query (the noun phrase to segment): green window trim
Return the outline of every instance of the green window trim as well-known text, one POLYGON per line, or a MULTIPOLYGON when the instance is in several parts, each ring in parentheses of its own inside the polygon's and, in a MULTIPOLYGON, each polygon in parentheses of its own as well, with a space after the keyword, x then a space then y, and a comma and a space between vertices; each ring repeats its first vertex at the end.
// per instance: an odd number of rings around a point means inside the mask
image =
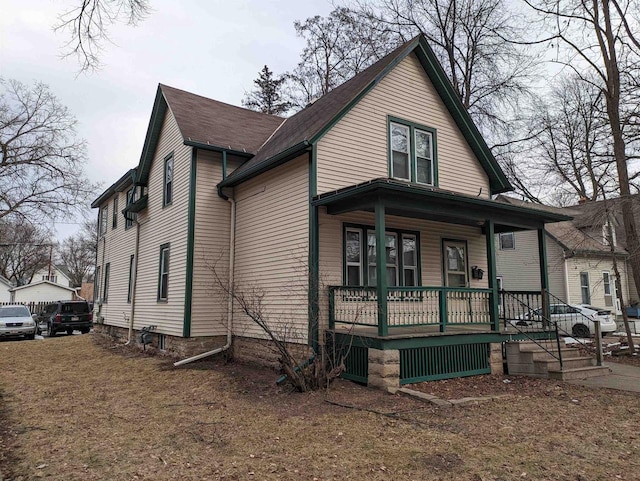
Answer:
POLYGON ((133 253, 130 257, 129 272, 128 282, 127 299, 127 303, 131 303, 132 298, 132 294, 133 280, 135 255, 133 253))
MULTIPOLYGON (((127 212, 124 214, 125 218, 125 231, 132 227, 137 216, 138 215, 130 212, 127 212)), ((126 207, 135 202, 135 195, 136 187, 134 186, 126 191, 126 207)))
MULTIPOLYGON (((361 287, 369 286, 369 263, 367 254, 368 232, 375 232, 375 226, 361 224, 347 223, 343 223, 342 255, 343 277, 343 285, 349 285, 348 278, 347 245, 347 231, 360 230, 360 273, 361 287)), ((404 253, 402 246, 402 242, 403 238, 411 237, 415 238, 415 266, 406 266, 407 270, 414 270, 415 274, 415 287, 422 286, 420 241, 420 231, 390 228, 388 226, 385 230, 385 234, 394 234, 396 237, 396 245, 398 250, 397 257, 397 270, 396 275, 398 287, 405 286, 405 276, 404 253)))
POLYGON ((437 143, 437 129, 392 116, 387 116, 387 126, 388 166, 388 172, 389 178, 396 178, 401 180, 405 180, 423 185, 428 185, 438 187, 438 166, 437 143), (394 124, 407 128, 409 132, 408 158, 409 164, 409 178, 394 177, 393 172, 393 158, 391 129, 394 124), (431 137, 431 183, 423 182, 418 181, 416 142, 416 132, 429 134, 431 137))
POLYGON ((163 181, 163 207, 168 207, 166 206, 172 205, 173 197, 174 162, 174 153, 172 152, 164 158, 163 181))
POLYGON ((110 275, 110 263, 106 263, 104 271, 103 297, 102 300, 105 305, 108 301, 109 279, 110 275))
POLYGON ((160 246, 159 261, 159 270, 157 296, 157 302, 162 303, 168 302, 169 277, 170 269, 170 243, 165 243, 160 246))
POLYGON ((117 227, 118 219, 118 202, 119 198, 117 193, 113 200, 112 224, 112 228, 114 231, 117 227))

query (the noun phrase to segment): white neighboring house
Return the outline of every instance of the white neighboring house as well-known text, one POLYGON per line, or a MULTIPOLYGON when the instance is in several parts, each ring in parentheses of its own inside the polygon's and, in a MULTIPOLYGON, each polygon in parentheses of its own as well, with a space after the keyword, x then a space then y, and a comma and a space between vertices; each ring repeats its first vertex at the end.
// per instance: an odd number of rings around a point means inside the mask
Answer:
POLYGON ((49 302, 61 300, 73 300, 77 298, 77 293, 76 289, 48 281, 39 281, 29 284, 10 289, 11 297, 10 301, 17 303, 42 302, 49 302))
POLYGON ((10 281, 0 275, 0 303, 7 303, 11 301, 11 295, 10 290, 13 286, 10 281))
POLYGON ((72 287, 71 284, 70 277, 65 266, 52 264, 50 268, 48 264, 35 273, 30 284, 34 284, 43 281, 47 281, 67 287, 72 287))

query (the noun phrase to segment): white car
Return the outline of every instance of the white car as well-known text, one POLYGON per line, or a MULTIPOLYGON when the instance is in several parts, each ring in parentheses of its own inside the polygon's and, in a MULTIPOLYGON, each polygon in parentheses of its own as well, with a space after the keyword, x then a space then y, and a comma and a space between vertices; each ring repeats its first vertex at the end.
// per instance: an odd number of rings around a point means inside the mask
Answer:
POLYGON ((29 339, 34 339, 37 332, 38 327, 29 310, 25 305, 8 305, 6 306, 0 306, 0 337, 19 337, 23 336, 29 339))
MULTIPOLYGON (((560 335, 571 335, 582 338, 589 338, 595 331, 593 320, 600 319, 601 331, 603 335, 617 331, 615 319, 611 314, 610 310, 598 308, 588 305, 576 305, 552 304, 549 307, 551 321, 558 324, 560 335)), ((513 326, 539 326, 542 322, 542 309, 538 308, 521 315, 516 319, 509 321, 513 326)))

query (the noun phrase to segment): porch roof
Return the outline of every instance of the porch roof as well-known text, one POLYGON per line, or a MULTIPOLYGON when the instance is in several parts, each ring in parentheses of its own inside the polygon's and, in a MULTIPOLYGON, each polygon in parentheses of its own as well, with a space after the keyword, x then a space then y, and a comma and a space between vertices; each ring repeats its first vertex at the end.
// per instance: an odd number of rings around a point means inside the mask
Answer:
POLYGON ((570 216, 554 212, 543 211, 478 197, 474 197, 437 188, 408 182, 385 178, 380 178, 315 196, 312 201, 313 206, 326 206, 328 214, 333 215, 356 211, 368 211, 373 212, 377 203, 382 202, 388 215, 425 219, 458 224, 481 226, 488 220, 494 220, 496 232, 506 232, 518 230, 529 230, 542 228, 544 224, 572 220, 570 216))

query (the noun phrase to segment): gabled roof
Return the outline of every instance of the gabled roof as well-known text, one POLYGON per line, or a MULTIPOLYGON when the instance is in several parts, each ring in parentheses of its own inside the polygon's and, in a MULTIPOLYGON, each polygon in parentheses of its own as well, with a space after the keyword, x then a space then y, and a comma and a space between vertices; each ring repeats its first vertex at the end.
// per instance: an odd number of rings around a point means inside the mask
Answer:
POLYGON ((238 168, 222 182, 220 186, 235 185, 241 181, 275 166, 282 161, 283 153, 292 153, 303 150, 311 144, 316 142, 400 62, 410 54, 415 53, 430 80, 465 138, 487 174, 489 178, 492 193, 506 192, 513 189, 450 83, 446 75, 424 37, 420 35, 400 46, 382 59, 325 95, 312 104, 285 121, 260 149, 255 156, 238 168))
POLYGON ((13 287, 13 285, 9 280, 4 277, 0 275, 0 283, 5 285, 8 287, 13 287))
POLYGON ((48 281, 39 281, 27 284, 9 289, 11 292, 16 291, 34 287, 40 285, 44 284, 48 284, 57 288, 63 289, 69 291, 76 292, 76 289, 59 284, 48 281))
MULTIPOLYGON (((580 218, 582 214, 580 206, 572 206, 563 208, 550 206, 528 202, 507 196, 501 195, 496 200, 514 205, 542 211, 563 214, 573 217, 573 219, 569 221, 547 224, 545 227, 547 233, 567 251, 573 254, 585 254, 610 255, 611 251, 609 246, 602 243, 599 237, 595 238, 592 233, 580 228, 583 227, 580 218)), ((626 254, 626 250, 620 245, 616 245, 614 249, 615 253, 623 255, 626 254)))
POLYGON ((253 156, 261 146, 284 120, 280 117, 262 113, 224 103, 161 84, 159 84, 141 157, 136 182, 146 183, 151 163, 155 152, 166 111, 170 108, 185 144, 213 150, 226 150, 239 155, 253 156))
POLYGON ((98 207, 108 199, 116 192, 121 192, 127 187, 133 183, 136 172, 136 168, 129 170, 120 178, 113 184, 108 188, 97 198, 92 202, 91 207, 96 208, 98 207))

